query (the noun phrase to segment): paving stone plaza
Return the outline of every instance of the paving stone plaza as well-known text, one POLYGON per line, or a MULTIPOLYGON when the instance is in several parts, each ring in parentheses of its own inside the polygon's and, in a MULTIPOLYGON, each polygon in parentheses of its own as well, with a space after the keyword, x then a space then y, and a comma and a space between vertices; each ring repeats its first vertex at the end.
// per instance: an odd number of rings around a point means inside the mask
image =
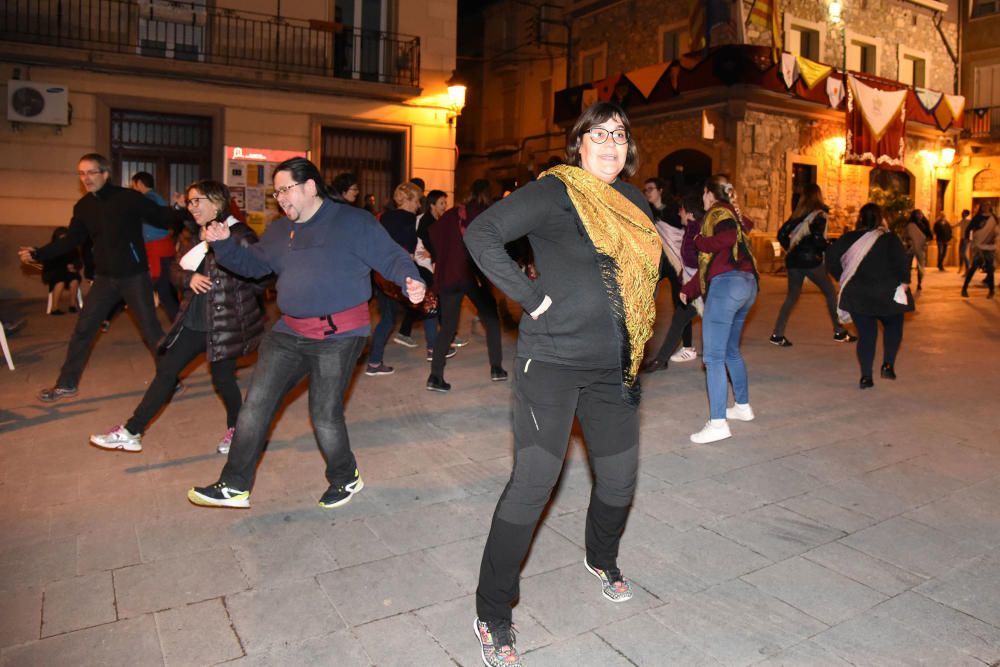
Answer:
MULTIPOLYGON (((56 378, 73 318, 45 317, 42 304, 31 304, 28 326, 10 340, 17 369, 0 374, 0 665, 464 665, 481 665, 473 628, 476 577, 492 510, 510 471, 509 383, 491 383, 483 336, 476 334, 447 365, 451 394, 427 392, 424 351, 390 344, 384 362, 397 368, 393 376, 354 378, 347 420, 366 488, 342 509, 322 510, 316 504, 326 485, 303 390, 288 401, 272 433, 248 510, 204 509, 187 502, 186 489, 216 481, 223 462, 214 445, 226 427, 204 362, 185 379, 186 390, 151 425, 140 454, 106 452, 87 445, 88 436, 126 420, 153 375, 153 363, 132 324, 122 317, 99 339, 76 397, 46 405, 34 394, 56 378)), ((929 269, 915 314, 908 316, 895 382, 881 380, 862 393, 852 344, 835 344, 817 289, 807 286, 786 331, 795 346, 781 349, 766 342, 785 289, 784 278, 766 275, 743 339, 756 421, 732 423, 733 438, 709 445, 691 445, 687 436, 701 427, 708 413, 701 362, 679 364, 644 378, 640 479, 635 504, 621 547, 620 564, 637 594, 628 604, 611 604, 583 565, 583 523, 590 490, 589 470, 578 437, 526 565, 514 618, 526 666, 699 665, 994 665, 1000 658, 1000 304, 978 289, 962 300, 954 268, 945 274, 929 269)), ((655 339, 660 341, 670 320, 669 290, 664 289, 655 339)), ((505 333, 505 366, 511 367, 515 333, 505 333)), ((461 335, 469 335, 471 314, 465 313, 461 335)), ((244 389, 253 369, 239 372, 244 389)))

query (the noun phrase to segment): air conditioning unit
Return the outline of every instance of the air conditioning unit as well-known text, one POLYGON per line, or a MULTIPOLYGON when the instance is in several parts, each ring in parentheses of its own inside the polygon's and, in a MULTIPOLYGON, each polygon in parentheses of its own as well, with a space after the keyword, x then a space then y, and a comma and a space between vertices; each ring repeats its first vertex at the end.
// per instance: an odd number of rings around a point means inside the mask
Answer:
POLYGON ((68 89, 64 86, 33 81, 9 80, 7 84, 8 90, 7 120, 11 122, 50 124, 64 126, 69 124, 69 104, 68 89))

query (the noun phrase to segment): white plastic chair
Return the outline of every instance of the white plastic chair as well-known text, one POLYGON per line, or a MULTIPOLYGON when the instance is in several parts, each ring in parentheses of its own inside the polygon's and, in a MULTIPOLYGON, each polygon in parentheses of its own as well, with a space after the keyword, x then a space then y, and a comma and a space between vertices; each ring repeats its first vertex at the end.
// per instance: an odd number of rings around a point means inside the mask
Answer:
MULTIPOLYGON (((83 306, 83 301, 81 288, 78 285, 76 292, 76 301, 78 310, 82 310, 83 306)), ((51 314, 54 305, 53 302, 53 293, 50 291, 48 294, 48 299, 47 303, 46 314, 51 314)))

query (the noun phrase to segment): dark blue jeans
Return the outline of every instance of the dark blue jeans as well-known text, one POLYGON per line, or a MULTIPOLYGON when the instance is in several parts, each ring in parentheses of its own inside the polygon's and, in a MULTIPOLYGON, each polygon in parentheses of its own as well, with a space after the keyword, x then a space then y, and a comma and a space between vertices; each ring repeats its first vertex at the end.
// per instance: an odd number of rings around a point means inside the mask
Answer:
POLYGON ((748 313, 755 300, 758 289, 755 277, 752 273, 741 271, 730 271, 716 276, 711 280, 703 314, 702 334, 703 338, 703 357, 705 362, 711 419, 725 419, 728 393, 727 372, 732 383, 735 403, 748 404, 748 383, 746 367, 739 348, 742 329, 748 313))
POLYGON ((228 459, 219 479, 229 486, 248 491, 253 484, 258 460, 263 450, 272 421, 286 394, 306 376, 310 377, 309 408, 316 438, 326 461, 326 476, 329 484, 352 480, 357 461, 351 451, 344 413, 344 397, 366 339, 360 336, 336 337, 317 340, 271 331, 266 336, 259 349, 258 359, 246 398, 240 411, 228 459))

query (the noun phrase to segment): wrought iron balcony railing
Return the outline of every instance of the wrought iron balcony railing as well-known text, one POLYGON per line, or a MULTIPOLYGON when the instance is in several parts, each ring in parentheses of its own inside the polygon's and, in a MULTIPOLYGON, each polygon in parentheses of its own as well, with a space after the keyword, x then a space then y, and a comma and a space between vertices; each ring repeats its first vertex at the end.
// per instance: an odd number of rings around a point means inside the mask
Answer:
POLYGON ((379 82, 414 87, 419 85, 420 57, 419 37, 353 28, 329 21, 291 19, 226 9, 206 9, 205 0, 184 2, 167 0, 0 0, 0 40, 99 52, 136 54, 154 58, 379 82))

